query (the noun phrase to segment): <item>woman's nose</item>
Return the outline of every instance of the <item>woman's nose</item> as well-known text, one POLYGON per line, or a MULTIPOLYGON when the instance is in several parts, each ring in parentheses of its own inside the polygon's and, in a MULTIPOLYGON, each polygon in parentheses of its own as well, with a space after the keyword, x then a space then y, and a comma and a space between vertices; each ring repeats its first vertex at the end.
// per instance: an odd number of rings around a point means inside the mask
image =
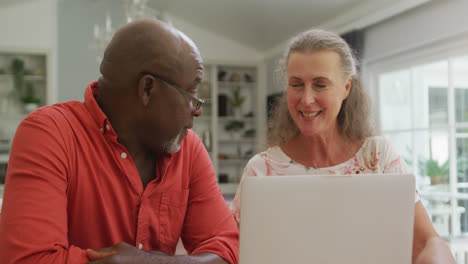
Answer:
POLYGON ((313 91, 312 87, 308 86, 307 85, 304 89, 304 92, 302 98, 302 102, 307 105, 315 102, 315 96, 316 96, 314 91, 313 91))

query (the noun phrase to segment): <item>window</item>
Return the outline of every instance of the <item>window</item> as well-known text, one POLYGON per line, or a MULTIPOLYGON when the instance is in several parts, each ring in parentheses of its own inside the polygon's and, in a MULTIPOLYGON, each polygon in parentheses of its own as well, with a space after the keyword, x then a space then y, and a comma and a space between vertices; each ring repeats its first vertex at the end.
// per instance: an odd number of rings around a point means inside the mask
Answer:
POLYGON ((408 164, 410 171, 416 175, 417 187, 422 196, 422 200, 431 217, 434 225, 440 235, 447 236, 468 233, 468 52, 464 51, 459 55, 452 55, 440 56, 432 60, 425 58, 420 60, 416 63, 412 62, 400 64, 397 68, 395 63, 389 67, 370 67, 370 75, 375 84, 374 91, 376 103, 378 110, 380 130, 393 144, 408 164))

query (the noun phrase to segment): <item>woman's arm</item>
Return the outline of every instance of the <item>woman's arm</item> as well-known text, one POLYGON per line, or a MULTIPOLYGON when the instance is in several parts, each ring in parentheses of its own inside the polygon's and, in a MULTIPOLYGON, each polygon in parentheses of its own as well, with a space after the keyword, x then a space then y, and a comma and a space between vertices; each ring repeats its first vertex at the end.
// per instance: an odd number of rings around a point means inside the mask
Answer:
POLYGON ((449 248, 445 242, 437 233, 432 225, 431 221, 421 201, 418 201, 415 205, 414 235, 413 244, 413 254, 412 259, 414 264, 454 264, 456 263, 449 248))

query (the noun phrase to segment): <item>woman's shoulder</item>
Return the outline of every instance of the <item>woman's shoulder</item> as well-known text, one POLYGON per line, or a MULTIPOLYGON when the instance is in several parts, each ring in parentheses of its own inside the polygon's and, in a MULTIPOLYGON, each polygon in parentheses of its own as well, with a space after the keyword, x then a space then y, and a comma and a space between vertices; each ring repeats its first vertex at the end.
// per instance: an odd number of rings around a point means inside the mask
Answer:
POLYGON ((366 138, 360 149, 360 152, 365 153, 366 153, 370 151, 374 151, 377 149, 378 151, 382 151, 386 150, 391 147, 391 142, 383 136, 372 136, 367 138, 366 138))
POLYGON ((264 151, 256 154, 249 160, 248 164, 253 164, 264 163, 265 161, 269 161, 273 160, 277 162, 289 162, 289 160, 279 146, 273 146, 275 147, 271 147, 264 151))
POLYGON ((266 150, 255 155, 249 160, 244 170, 244 172, 248 174, 263 175, 280 175, 284 174, 283 171, 291 166, 291 161, 287 155, 282 151, 280 147, 276 146, 275 147, 271 147, 266 150))
POLYGON ((397 151, 389 140, 382 136, 374 136, 367 138, 358 153, 357 158, 367 163, 379 163, 383 170, 384 169, 393 164, 400 163, 401 157, 397 151))

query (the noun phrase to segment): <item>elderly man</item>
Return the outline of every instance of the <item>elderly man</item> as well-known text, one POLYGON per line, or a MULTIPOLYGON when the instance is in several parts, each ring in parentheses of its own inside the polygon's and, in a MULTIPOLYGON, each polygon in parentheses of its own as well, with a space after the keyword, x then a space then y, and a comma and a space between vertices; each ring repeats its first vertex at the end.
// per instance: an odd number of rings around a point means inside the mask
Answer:
POLYGON ((210 159, 199 138, 191 130, 194 117, 201 115, 203 101, 195 96, 203 76, 202 60, 194 43, 182 33, 156 20, 139 20, 125 26, 118 31, 106 49, 100 68, 102 76, 99 81, 90 83, 85 92, 85 102, 72 101, 42 108, 32 113, 20 124, 13 143, 6 181, 0 228, 0 263, 146 263, 237 263, 238 231, 234 219, 217 186, 215 175, 210 159), (180 236, 189 256, 173 256, 180 236))

